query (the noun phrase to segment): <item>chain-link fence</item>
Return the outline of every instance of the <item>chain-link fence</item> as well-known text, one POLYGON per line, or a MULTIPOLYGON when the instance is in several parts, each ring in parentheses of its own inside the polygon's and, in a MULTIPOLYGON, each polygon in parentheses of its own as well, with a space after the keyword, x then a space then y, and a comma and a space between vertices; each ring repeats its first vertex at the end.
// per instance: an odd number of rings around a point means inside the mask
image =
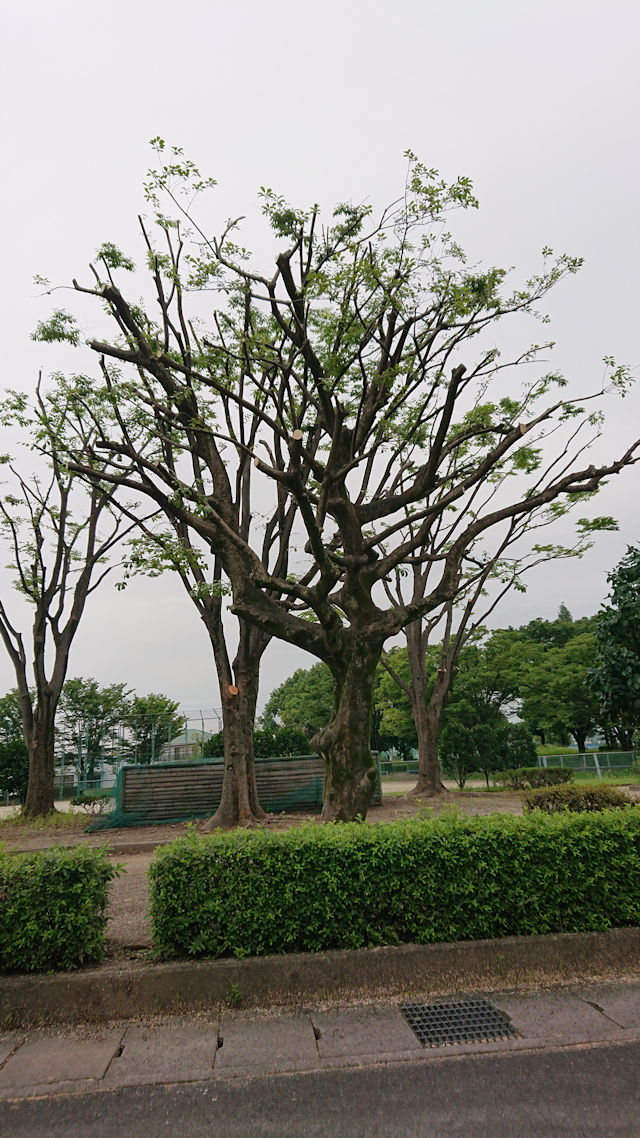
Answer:
POLYGON ((600 779, 609 775, 625 774, 633 771, 637 758, 636 752, 594 752, 583 753, 569 753, 562 755, 546 755, 538 757, 538 765, 542 767, 560 767, 587 774, 600 779))
POLYGON ((222 729, 222 710, 214 708, 184 716, 136 716, 105 727, 96 721, 80 719, 70 728, 56 732, 55 771, 54 780, 55 796, 59 800, 90 791, 107 790, 115 786, 119 770, 125 764, 148 764, 201 759, 208 741, 222 729))

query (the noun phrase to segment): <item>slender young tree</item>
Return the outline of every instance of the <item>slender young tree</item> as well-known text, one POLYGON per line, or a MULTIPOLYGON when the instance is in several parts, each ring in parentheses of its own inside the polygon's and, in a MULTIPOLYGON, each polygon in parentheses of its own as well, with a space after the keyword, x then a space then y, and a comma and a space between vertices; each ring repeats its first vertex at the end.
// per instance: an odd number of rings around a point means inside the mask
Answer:
MULTIPOLYGON (((57 390, 44 393, 39 382, 33 398, 17 392, 4 392, 1 424, 22 432, 31 464, 41 464, 41 473, 25 475, 9 456, 2 456, 5 475, 3 495, 0 499, 0 531, 15 570, 15 588, 32 609, 31 647, 4 599, 0 601, 0 635, 14 668, 21 709, 22 727, 29 758, 29 778, 24 810, 28 816, 47 815, 54 807, 54 770, 55 718, 68 666, 70 650, 89 596, 96 590, 110 570, 109 556, 120 539, 130 530, 113 507, 114 488, 113 481, 88 485, 62 463, 59 451, 73 409, 57 390)), ((90 427, 75 423, 88 449, 93 444, 90 427)))
MULTIPOLYGON (((110 400, 113 414, 93 420, 100 439, 75 455, 73 470, 145 495, 205 540, 230 580, 234 613, 265 633, 297 645, 328 664, 335 685, 332 719, 312 740, 325 762, 324 819, 347 820, 365 814, 375 785, 375 766, 369 745, 375 673, 386 640, 457 596, 478 541, 568 496, 592 494, 603 480, 637 460, 638 442, 598 467, 584 464, 583 448, 598 426, 588 402, 603 397, 602 386, 578 400, 552 393, 566 384, 559 374, 539 373, 543 345, 535 345, 503 362, 492 340, 493 327, 508 316, 535 315, 551 287, 579 268, 580 261, 545 250, 541 271, 508 291, 505 270, 469 270, 459 247, 443 226, 449 210, 476 206, 467 178, 448 185, 411 155, 403 195, 374 222, 371 207, 340 204, 324 228, 317 209, 295 210, 270 190, 263 191, 263 209, 278 245, 272 272, 258 273, 229 223, 219 237, 210 237, 195 216, 192 197, 210 186, 178 150, 167 157, 163 141, 155 141, 162 166, 150 175, 147 192, 157 225, 145 253, 153 277, 168 281, 158 318, 124 296, 115 272, 131 265, 112 245, 93 267, 93 283, 73 285, 107 311, 113 322, 114 336, 92 338, 88 344, 104 363, 103 405, 110 400), (281 574, 275 556, 265 565, 257 530, 243 529, 233 488, 239 453, 253 461, 252 505, 262 513, 280 496, 296 508, 295 556, 281 574), (400 567, 421 559, 426 548, 438 567, 425 595, 390 606, 382 584, 400 567), (247 438, 240 425, 246 413, 256 418, 255 434, 247 438), (545 452, 543 466, 529 470, 532 449, 545 452), (175 466, 166 460, 166 439, 181 456, 175 466), (406 509, 412 510, 413 534, 406 537, 406 509), (437 528, 441 537, 433 551, 430 536, 437 528), (124 480, 119 461, 132 471, 124 480), (493 483, 499 492, 484 498, 493 483)), ((608 361, 606 388, 626 388, 629 374, 608 361)), ((77 331, 66 315, 65 335, 77 331)))

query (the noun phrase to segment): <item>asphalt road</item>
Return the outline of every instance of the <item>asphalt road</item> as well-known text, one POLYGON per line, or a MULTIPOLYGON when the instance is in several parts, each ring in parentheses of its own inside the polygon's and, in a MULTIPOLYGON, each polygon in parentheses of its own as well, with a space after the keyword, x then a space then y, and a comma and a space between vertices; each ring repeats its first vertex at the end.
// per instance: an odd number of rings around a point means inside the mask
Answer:
POLYGON ((0 1103, 0 1133, 6 1138, 153 1138, 165 1134, 182 1138, 355 1138, 458 1138, 542 1138, 620 1136, 635 1138, 640 1134, 640 1042, 561 1049, 454 1057, 399 1064, 250 1079, 219 1079, 182 1085, 134 1087, 88 1094, 52 1096, 0 1103))

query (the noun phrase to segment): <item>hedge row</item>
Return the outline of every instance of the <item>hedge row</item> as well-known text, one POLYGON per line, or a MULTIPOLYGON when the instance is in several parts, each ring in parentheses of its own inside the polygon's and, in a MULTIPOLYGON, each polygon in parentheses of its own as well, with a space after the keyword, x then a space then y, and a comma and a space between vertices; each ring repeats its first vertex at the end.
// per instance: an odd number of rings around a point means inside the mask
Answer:
POLYGON ((533 767, 531 768, 522 768, 497 771, 493 776, 496 782, 505 784, 512 789, 521 790, 527 787, 535 788, 565 784, 573 781, 573 771, 567 768, 555 767, 533 767))
POLYGON ((118 872, 109 862, 105 851, 78 847, 71 849, 51 849, 28 855, 10 855, 0 850, 0 968, 7 970, 36 971, 67 969, 102 960, 104 953, 104 931, 109 882, 118 872))
POLYGON ((522 798, 525 811, 540 810, 550 812, 564 811, 589 812, 623 808, 632 806, 632 800, 618 788, 599 785, 592 786, 558 785, 523 791, 522 798))
POLYGON ((150 868, 154 946, 166 958, 181 956, 245 956, 404 943, 424 943, 606 928, 640 923, 640 811, 630 810, 588 815, 532 815, 465 818, 456 815, 382 825, 362 824, 300 828, 283 833, 245 832, 189 836, 159 850, 150 868))

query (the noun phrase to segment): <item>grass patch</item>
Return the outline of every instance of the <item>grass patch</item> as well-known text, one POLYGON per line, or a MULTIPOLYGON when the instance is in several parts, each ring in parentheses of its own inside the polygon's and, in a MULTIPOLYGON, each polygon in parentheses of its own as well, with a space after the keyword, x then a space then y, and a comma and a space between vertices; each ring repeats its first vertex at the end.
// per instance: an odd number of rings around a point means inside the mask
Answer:
POLYGON ((640 775, 634 776, 633 772, 628 772, 616 774, 612 773, 607 773, 606 770, 602 770, 602 780, 598 779, 597 772, 593 771, 577 770, 573 772, 575 782, 597 783, 602 783, 611 786, 620 786, 633 784, 635 782, 640 782, 640 775))
POLYGON ((0 838, 4 833, 8 836, 18 830, 26 835, 33 834, 44 834, 54 832, 83 832, 86 828, 88 821, 86 815, 68 811, 59 811, 55 810, 45 816, 31 819, 24 816, 18 807, 15 812, 7 815, 0 820, 0 838))

